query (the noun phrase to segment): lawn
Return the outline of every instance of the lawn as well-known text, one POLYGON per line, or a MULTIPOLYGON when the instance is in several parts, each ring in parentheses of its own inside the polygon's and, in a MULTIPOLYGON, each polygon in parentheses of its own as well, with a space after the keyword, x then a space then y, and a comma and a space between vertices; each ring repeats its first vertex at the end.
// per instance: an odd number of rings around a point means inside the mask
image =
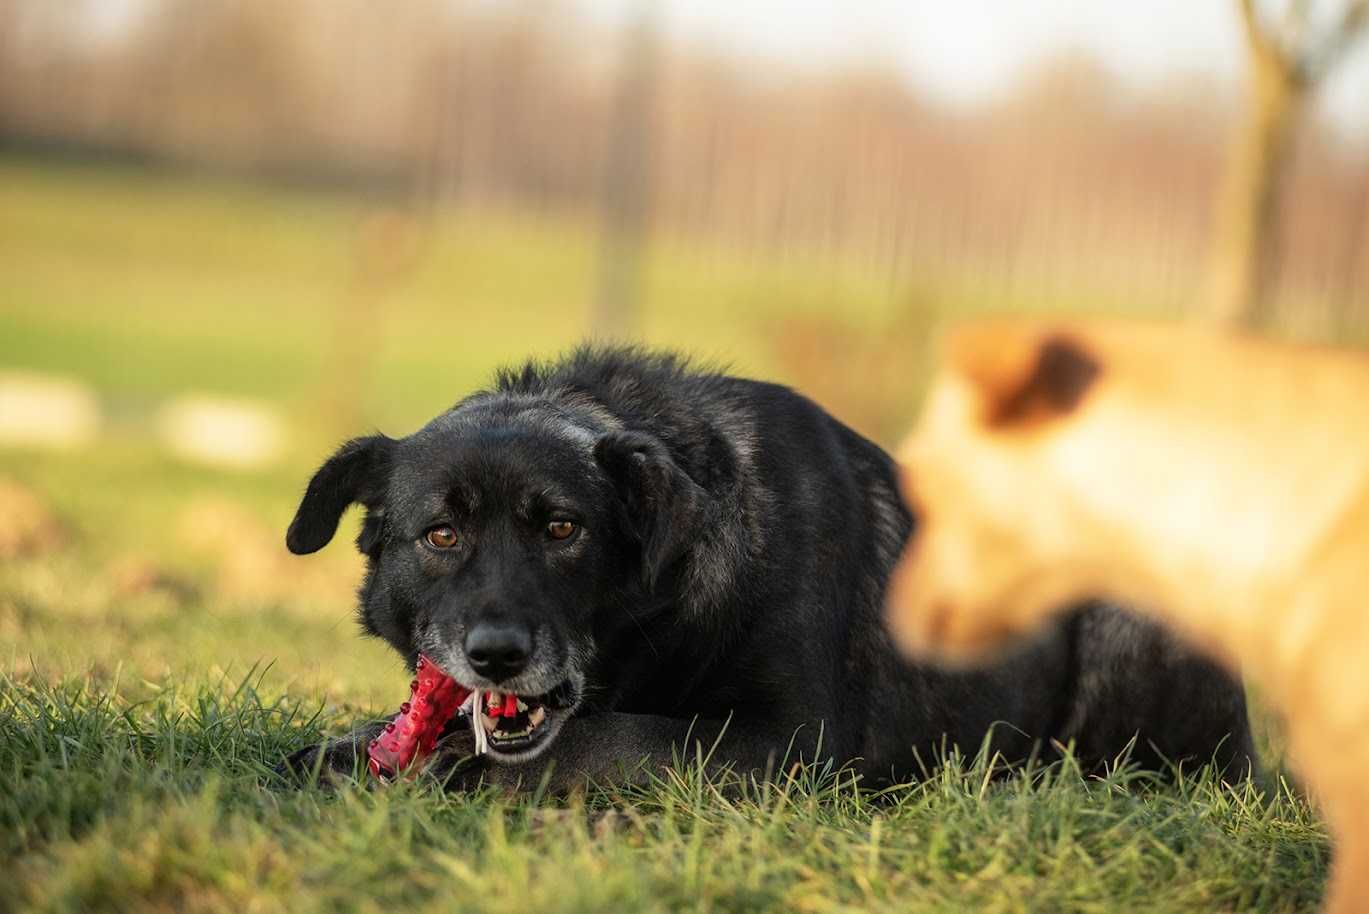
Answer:
MULTIPOLYGON (((382 646, 358 637, 349 606, 360 567, 344 540, 308 559, 286 555, 282 535, 308 473, 340 438, 374 428, 399 435, 486 380, 497 363, 565 348, 584 333, 596 278, 594 237, 579 220, 472 211, 425 216, 408 225, 412 247, 398 267, 376 266, 367 238, 379 207, 365 200, 139 172, 56 168, 0 159, 0 370, 51 373, 90 385, 106 419, 95 444, 72 449, 0 448, 0 874, 0 911, 174 910, 767 911, 1312 911, 1326 875, 1328 850, 1322 823, 1294 790, 1220 786, 1199 771, 1163 786, 1122 766, 1108 778, 1084 779, 1066 763, 1003 781, 972 750, 930 778, 873 797, 831 772, 806 772, 775 786, 709 783, 692 769, 654 786, 553 801, 492 795, 446 797, 422 782, 387 790, 284 789, 269 770, 287 751, 398 705, 408 676, 382 646), (187 462, 166 452, 153 435, 159 406, 189 390, 255 400, 279 411, 289 432, 285 452, 266 466, 235 471, 187 462)), ((686 348, 743 372, 795 382, 887 442, 915 408, 926 331, 941 315, 979 307, 971 282, 949 277, 894 282, 833 261, 748 255, 668 238, 650 250, 641 326, 648 341, 686 348)), ((1015 308, 1070 306, 1023 297, 1015 308)))

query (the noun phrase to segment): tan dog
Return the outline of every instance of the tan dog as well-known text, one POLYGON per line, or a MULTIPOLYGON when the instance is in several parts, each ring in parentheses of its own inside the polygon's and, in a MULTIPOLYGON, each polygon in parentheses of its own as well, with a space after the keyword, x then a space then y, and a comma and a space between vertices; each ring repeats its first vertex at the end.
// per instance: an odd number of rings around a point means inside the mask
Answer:
POLYGON ((890 629, 909 652, 960 661, 973 660, 1052 612, 1084 597, 1107 597, 1150 609, 1261 683, 1286 715, 1295 761, 1321 799, 1337 843, 1337 861, 1326 908, 1339 914, 1369 911, 1369 358, 1342 352, 1264 343, 1157 325, 1005 321, 972 325, 953 333, 918 429, 902 451, 904 493, 921 524, 894 576, 889 604, 890 629))

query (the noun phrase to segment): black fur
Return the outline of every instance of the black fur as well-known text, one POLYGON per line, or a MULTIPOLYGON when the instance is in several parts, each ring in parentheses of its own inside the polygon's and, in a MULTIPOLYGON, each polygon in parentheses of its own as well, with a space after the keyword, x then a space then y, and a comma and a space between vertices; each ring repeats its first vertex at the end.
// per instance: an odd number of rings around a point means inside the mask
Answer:
MULTIPOLYGON (((586 347, 561 361, 500 374, 493 390, 472 395, 407 439, 367 438, 346 443, 312 480, 287 537, 293 552, 311 552, 327 544, 348 504, 358 500, 368 512, 359 544, 369 563, 360 601, 363 627, 391 643, 412 665, 421 649, 469 685, 492 686, 473 675, 462 651, 463 635, 482 620, 526 626, 538 647, 529 672, 504 685, 521 695, 571 684, 560 729, 533 759, 487 759, 471 771, 492 781, 536 783, 550 761, 554 787, 615 776, 643 760, 656 767, 721 735, 714 760, 763 771, 783 755, 852 763, 870 784, 914 776, 948 742, 974 751, 992 731, 993 745, 1009 759, 1023 759, 1048 741, 1073 742, 1087 763, 1111 760, 1136 736, 1135 760, 1150 766, 1186 759, 1244 767, 1254 760, 1241 685, 1155 628, 1105 605, 1083 606, 1030 645, 990 669, 954 672, 911 666, 894 651, 881 623, 884 585, 913 523, 897 494, 894 467, 888 454, 788 388, 692 369, 674 356, 586 347), (461 538, 457 548, 438 552, 423 543, 426 528, 449 523, 461 538), (551 541, 543 533, 553 517, 569 517, 581 525, 570 541, 551 541)), ((363 728, 354 738, 324 748, 327 764, 347 768, 374 728, 363 728)), ((454 732, 449 756, 470 750, 454 732)))

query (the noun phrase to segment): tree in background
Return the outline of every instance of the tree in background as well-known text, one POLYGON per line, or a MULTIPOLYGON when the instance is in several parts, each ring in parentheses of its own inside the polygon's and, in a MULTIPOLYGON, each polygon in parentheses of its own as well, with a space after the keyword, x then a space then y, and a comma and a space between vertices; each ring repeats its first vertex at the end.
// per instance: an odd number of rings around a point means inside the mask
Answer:
POLYGON ((591 331, 599 339, 630 339, 640 334, 643 260, 651 184, 650 172, 653 122, 660 41, 656 16, 651 3, 643 3, 625 37, 625 53, 621 66, 603 177, 601 210, 602 228, 599 287, 591 321, 591 331))
POLYGON ((1277 233, 1281 186, 1294 135, 1309 98, 1369 26, 1369 0, 1346 0, 1325 25, 1314 23, 1313 0, 1287 0, 1281 12, 1258 8, 1255 0, 1238 0, 1250 70, 1247 113, 1233 140, 1226 171, 1217 202, 1214 244, 1208 271, 1207 317, 1221 325, 1257 327, 1271 323, 1270 281, 1278 262, 1277 233))

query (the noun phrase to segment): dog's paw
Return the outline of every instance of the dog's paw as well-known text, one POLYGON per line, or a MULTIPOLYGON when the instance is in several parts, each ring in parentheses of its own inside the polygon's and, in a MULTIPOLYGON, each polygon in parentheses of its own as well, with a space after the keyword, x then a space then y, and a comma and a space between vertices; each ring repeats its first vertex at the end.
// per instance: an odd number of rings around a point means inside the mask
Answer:
POLYGON ((274 767, 273 772, 283 780, 295 784, 307 784, 313 782, 335 784, 348 780, 361 780, 367 771, 365 753, 349 742, 337 741, 304 748, 292 753, 274 767))
POLYGON ((383 723, 369 725, 341 738, 297 750, 276 765, 273 771, 283 781, 294 784, 316 783, 338 785, 349 782, 365 782, 368 774, 367 745, 383 728, 383 723))
POLYGON ((501 767, 478 755, 474 738, 463 718, 458 717, 449 725, 423 770, 423 777, 434 779, 445 792, 468 792, 476 789, 483 783, 491 783, 494 771, 501 767))

